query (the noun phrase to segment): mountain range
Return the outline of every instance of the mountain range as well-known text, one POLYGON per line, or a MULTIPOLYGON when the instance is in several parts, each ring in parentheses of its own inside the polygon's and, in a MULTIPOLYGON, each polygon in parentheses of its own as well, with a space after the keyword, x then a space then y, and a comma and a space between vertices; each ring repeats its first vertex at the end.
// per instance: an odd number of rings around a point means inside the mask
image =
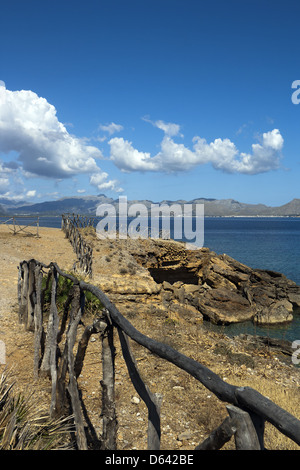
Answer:
MULTIPOLYGON (((85 215, 95 216, 97 207, 101 204, 111 204, 118 208, 119 200, 110 198, 100 193, 98 196, 89 196, 67 197, 61 198, 57 200, 31 204, 25 201, 16 202, 9 199, 0 198, 0 214, 5 215, 28 215, 51 216, 60 215, 63 213, 73 213, 85 215)), ((171 201, 167 200, 156 202, 156 204, 166 204, 170 205, 175 204, 204 204, 204 216, 300 216, 300 199, 295 199, 281 206, 273 207, 262 204, 254 204, 242 203, 233 199, 222 199, 199 198, 188 201, 182 200, 171 201)), ((151 205, 155 202, 148 200, 129 200, 128 205, 135 203, 143 203, 150 211, 151 205)))

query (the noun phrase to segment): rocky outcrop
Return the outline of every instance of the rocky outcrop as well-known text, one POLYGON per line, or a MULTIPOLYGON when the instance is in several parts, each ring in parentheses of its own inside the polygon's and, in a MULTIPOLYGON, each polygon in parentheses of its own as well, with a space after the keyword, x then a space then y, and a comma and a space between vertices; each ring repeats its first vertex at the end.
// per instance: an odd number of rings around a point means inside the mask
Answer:
POLYGON ((183 319, 198 323, 204 318, 216 324, 225 324, 248 321, 264 324, 291 322, 296 310, 300 308, 300 287, 280 273, 268 270, 253 269, 224 254, 218 255, 206 248, 195 250, 188 250, 184 244, 168 240, 120 240, 111 245, 112 255, 102 257, 110 261, 101 265, 101 272, 104 273, 106 264, 108 273, 101 275, 100 286, 118 306, 122 312, 127 311, 131 314, 155 313, 164 315, 172 321, 183 319), (134 269, 122 275, 112 271, 114 256, 116 259, 115 270, 122 259, 118 253, 122 253, 123 267, 125 262, 134 269))
POLYGON ((199 271, 199 284, 204 282, 211 287, 210 291, 203 295, 199 303, 200 310, 213 321, 219 323, 224 322, 238 322, 251 319, 255 322, 262 324, 280 323, 292 321, 294 310, 300 307, 300 287, 280 273, 267 270, 256 270, 248 267, 226 255, 216 255, 211 252, 206 252, 199 271))
MULTIPOLYGON (((142 262, 143 266, 147 267, 154 280, 162 286, 160 294, 163 302, 171 305, 176 300, 183 308, 189 306, 205 318, 217 324, 225 324, 250 320, 262 324, 282 323, 292 321, 295 310, 300 307, 300 287, 280 273, 268 270, 253 269, 224 254, 218 255, 206 248, 198 250, 185 250, 181 244, 164 243, 161 241, 151 246, 151 254, 148 259, 145 253, 142 262)), ((137 254, 135 258, 141 262, 141 257, 137 254)))

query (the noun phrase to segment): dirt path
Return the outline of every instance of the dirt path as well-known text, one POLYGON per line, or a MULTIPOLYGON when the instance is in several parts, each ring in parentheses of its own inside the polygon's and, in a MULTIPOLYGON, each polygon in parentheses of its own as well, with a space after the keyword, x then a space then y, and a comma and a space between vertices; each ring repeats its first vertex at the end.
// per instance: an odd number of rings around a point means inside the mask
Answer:
POLYGON ((18 322, 17 288, 18 270, 18 266, 21 261, 34 258, 47 264, 52 261, 56 261, 61 266, 65 269, 70 269, 75 261, 73 250, 68 240, 66 240, 63 232, 57 229, 47 228, 40 228, 40 238, 22 233, 14 235, 7 226, 0 226, 0 340, 5 343, 6 366, 14 369, 18 377, 27 376, 28 382, 32 382, 32 358, 31 353, 32 333, 25 332, 23 327, 18 322))

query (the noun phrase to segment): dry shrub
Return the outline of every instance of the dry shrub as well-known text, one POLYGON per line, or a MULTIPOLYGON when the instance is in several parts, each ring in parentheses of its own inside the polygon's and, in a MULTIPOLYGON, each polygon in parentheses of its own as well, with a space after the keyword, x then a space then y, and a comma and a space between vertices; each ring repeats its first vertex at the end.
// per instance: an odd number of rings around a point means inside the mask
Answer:
POLYGON ((24 395, 15 391, 15 383, 12 379, 11 373, 5 370, 0 377, 0 450, 46 450, 67 449, 71 449, 70 433, 73 427, 70 421, 70 417, 66 418, 62 418, 52 419, 42 411, 38 401, 33 393, 24 395))

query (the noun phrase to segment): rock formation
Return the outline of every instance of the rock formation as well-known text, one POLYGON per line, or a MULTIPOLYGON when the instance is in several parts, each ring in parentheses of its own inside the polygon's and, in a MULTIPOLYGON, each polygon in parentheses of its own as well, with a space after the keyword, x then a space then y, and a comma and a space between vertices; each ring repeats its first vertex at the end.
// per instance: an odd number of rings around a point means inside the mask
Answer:
POLYGON ((136 266, 134 274, 129 272, 123 274, 117 273, 101 276, 100 287, 107 292, 111 299, 128 312, 140 312, 145 311, 161 313, 174 320, 182 318, 199 323, 204 318, 216 324, 225 324, 248 321, 252 321, 261 324, 283 323, 292 321, 294 313, 300 308, 300 287, 280 273, 268 270, 253 269, 237 261, 225 254, 219 255, 207 248, 192 250, 187 249, 184 244, 168 240, 116 240, 113 245, 115 252, 117 244, 122 255, 128 257, 127 262, 136 266))

